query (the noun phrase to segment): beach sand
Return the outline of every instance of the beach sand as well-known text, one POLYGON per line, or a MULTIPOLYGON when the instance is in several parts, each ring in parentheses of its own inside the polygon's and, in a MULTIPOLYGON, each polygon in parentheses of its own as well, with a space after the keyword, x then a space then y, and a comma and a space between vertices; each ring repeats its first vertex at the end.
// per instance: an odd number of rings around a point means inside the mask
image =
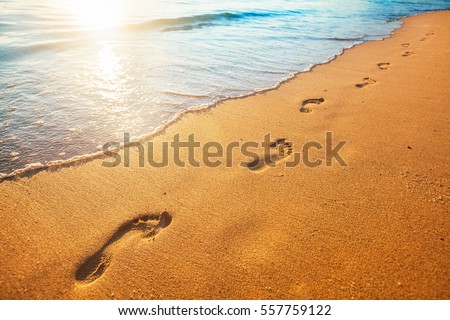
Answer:
MULTIPOLYGON (((193 133, 199 142, 217 141, 225 145, 232 141, 261 141, 269 131, 273 138, 292 142, 294 152, 301 152, 302 145, 309 141, 324 143, 326 132, 333 132, 334 146, 340 141, 347 141, 340 153, 348 166, 340 166, 335 160, 331 166, 285 168, 285 158, 270 167, 255 171, 238 165, 245 157, 235 152, 232 168, 178 167, 172 164, 165 168, 137 167, 137 148, 132 149, 131 167, 105 168, 100 159, 71 167, 45 171, 0 184, 1 207, 0 232, 0 299, 376 299, 450 299, 449 135, 450 75, 450 11, 443 11, 406 18, 404 26, 389 39, 364 43, 346 51, 334 60, 299 75, 277 88, 244 98, 225 101, 208 110, 188 113, 152 140, 157 144, 171 140, 177 132, 184 138, 193 133), (299 112, 307 99, 320 99, 305 106, 310 112, 299 112)), ((324 158, 323 150, 311 153, 313 157, 324 158)))

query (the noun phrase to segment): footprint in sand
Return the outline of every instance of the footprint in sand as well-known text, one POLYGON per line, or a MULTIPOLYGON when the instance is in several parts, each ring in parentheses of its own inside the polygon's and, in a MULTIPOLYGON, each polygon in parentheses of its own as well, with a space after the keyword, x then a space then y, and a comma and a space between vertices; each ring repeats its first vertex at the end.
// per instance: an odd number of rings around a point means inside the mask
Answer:
POLYGON ((362 88, 375 84, 376 82, 377 81, 371 78, 367 77, 365 78, 363 78, 363 82, 355 85, 355 86, 359 88, 362 88))
POLYGON ((78 268, 75 275, 76 280, 81 284, 89 284, 95 281, 105 273, 111 262, 112 256, 116 250, 117 250, 129 240, 134 238, 143 239, 152 239, 163 229, 170 225, 172 221, 172 217, 166 210, 160 214, 150 214, 142 215, 135 219, 128 221, 119 227, 100 249, 92 255, 87 258, 78 268))
POLYGON ((424 41, 427 40, 427 37, 430 36, 434 35, 434 32, 430 32, 425 34, 426 37, 421 38, 420 41, 424 41))
POLYGON ((407 48, 411 45, 408 43, 402 43, 401 46, 405 48, 407 48))
POLYGON ((280 138, 282 139, 278 139, 270 145, 270 149, 276 149, 278 152, 275 154, 268 154, 264 156, 256 158, 251 162, 245 165, 252 171, 259 171, 271 167, 275 166, 276 163, 285 159, 291 155, 293 151, 292 143, 288 142, 285 138, 280 138))
POLYGON ((377 65, 379 69, 384 70, 388 70, 390 66, 390 63, 384 62, 380 63, 377 64, 377 65))
POLYGON ((303 101, 300 110, 300 112, 304 113, 308 113, 312 112, 311 106, 315 104, 315 105, 319 105, 323 103, 325 100, 322 98, 315 98, 313 99, 308 99, 303 101))
POLYGON ((405 57, 411 56, 413 53, 414 55, 414 53, 410 51, 407 51, 403 53, 402 56, 405 57))

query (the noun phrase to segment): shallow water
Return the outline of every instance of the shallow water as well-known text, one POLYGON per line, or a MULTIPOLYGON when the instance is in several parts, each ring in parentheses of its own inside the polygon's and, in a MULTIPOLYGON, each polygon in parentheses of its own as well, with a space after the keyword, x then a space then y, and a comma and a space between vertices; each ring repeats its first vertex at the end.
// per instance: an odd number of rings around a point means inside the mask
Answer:
POLYGON ((426 11, 450 8, 450 1, 399 1, 364 0, 292 1, 288 0, 262 1, 155 0, 151 1, 137 0, 50 0, 34 1, 18 0, 14 1, 0 1, 0 172, 7 173, 31 163, 68 159, 74 156, 96 152, 101 145, 108 141, 121 141, 124 132, 136 136, 149 133, 184 110, 197 106, 210 104, 218 99, 248 94, 259 88, 270 88, 290 75, 332 58, 346 48, 364 41, 384 38, 401 25, 397 18, 426 11))

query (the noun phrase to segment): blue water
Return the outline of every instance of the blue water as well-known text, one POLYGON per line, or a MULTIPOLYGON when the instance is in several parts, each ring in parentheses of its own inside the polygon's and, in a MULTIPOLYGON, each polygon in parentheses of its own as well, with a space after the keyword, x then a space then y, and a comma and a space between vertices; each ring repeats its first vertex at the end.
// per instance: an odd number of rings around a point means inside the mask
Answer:
POLYGON ((425 1, 337 0, 314 1, 268 0, 259 1, 165 0, 46 0, 36 1, 18 0, 14 1, 0 1, 0 172, 7 173, 33 163, 68 159, 75 156, 97 152, 100 146, 107 141, 120 141, 125 131, 135 136, 149 133, 181 112, 190 108, 210 104, 218 99, 248 94, 258 89, 271 87, 294 73, 305 70, 316 64, 327 61, 346 48, 365 41, 384 38, 401 25, 397 18, 426 11, 450 8, 450 0, 425 1))

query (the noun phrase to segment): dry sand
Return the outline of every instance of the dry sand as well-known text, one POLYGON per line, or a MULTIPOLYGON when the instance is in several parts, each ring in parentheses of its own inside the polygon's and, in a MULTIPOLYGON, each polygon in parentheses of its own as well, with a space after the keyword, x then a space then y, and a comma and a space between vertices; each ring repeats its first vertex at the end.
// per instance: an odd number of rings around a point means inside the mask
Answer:
POLYGON ((450 73, 450 15, 448 11, 406 18, 404 26, 389 39, 365 43, 347 51, 332 62, 319 66, 272 90, 245 98, 226 101, 207 111, 189 113, 153 141, 171 141, 177 132, 184 137, 194 132, 200 142, 261 141, 266 132, 292 142, 296 153, 307 140, 324 141, 325 132, 333 132, 335 141, 348 140, 341 153, 348 165, 286 168, 282 160, 273 168, 255 171, 237 165, 245 157, 235 154, 232 168, 179 168, 173 165, 166 168, 138 167, 134 158, 131 167, 104 168, 101 159, 51 172, 46 171, 0 184, 1 209, 0 232, 0 298, 19 299, 108 299, 112 298, 181 299, 450 299, 449 139, 450 73), (304 100, 320 98, 325 102, 307 106, 312 112, 299 112, 304 100))

